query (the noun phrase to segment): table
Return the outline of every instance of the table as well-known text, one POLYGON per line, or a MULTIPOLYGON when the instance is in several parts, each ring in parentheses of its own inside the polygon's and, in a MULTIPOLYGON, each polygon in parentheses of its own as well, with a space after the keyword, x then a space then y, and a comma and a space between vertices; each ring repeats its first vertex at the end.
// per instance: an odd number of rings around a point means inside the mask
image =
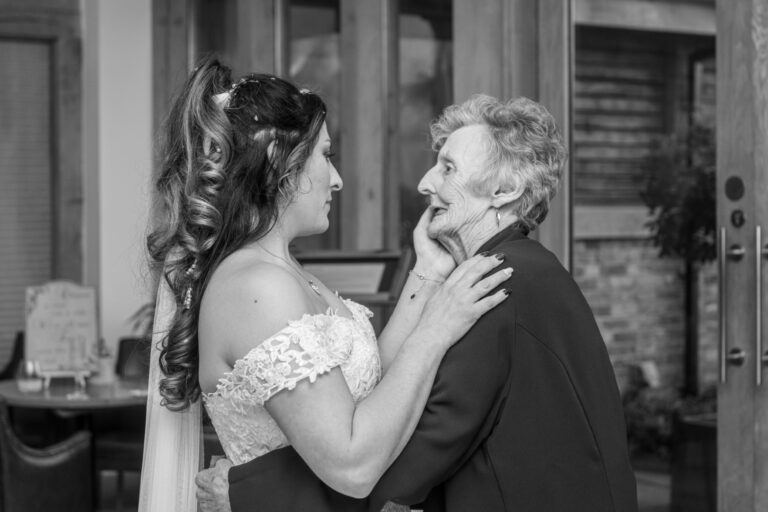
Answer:
POLYGON ((48 389, 38 392, 25 393, 19 390, 15 380, 0 381, 0 396, 9 406, 42 409, 50 409, 74 411, 84 411, 141 405, 146 404, 147 396, 146 381, 129 379, 117 379, 113 383, 97 385, 90 383, 86 386, 85 393, 82 397, 72 398, 67 398, 77 390, 75 384, 71 379, 60 381, 55 379, 48 389))
MULTIPOLYGON (((37 392, 21 392, 15 380, 0 381, 0 398, 10 407, 21 409, 52 410, 58 416, 64 418, 68 417, 77 419, 79 424, 78 428, 92 431, 92 448, 94 472, 91 476, 93 494, 93 506, 97 506, 99 499, 99 476, 96 461, 96 439, 101 433, 94 430, 93 419, 94 414, 101 414, 101 417, 112 417, 113 413, 107 411, 132 407, 143 407, 147 400, 147 379, 122 379, 118 378, 114 381, 107 384, 88 382, 83 393, 76 393, 77 387, 73 379, 54 379, 48 389, 37 392)), ((141 438, 135 442, 141 444, 141 438)))

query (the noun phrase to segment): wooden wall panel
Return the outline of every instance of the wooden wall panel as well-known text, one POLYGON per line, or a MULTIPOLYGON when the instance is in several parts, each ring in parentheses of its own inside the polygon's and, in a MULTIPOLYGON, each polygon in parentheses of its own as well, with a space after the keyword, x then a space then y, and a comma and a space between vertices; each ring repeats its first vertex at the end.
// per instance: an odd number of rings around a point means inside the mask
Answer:
POLYGON ((667 56, 664 43, 655 38, 629 33, 578 27, 576 35, 573 102, 573 143, 571 155, 574 179, 574 203, 589 205, 641 205, 640 193, 643 177, 643 170, 658 144, 658 140, 668 129, 667 56))
POLYGON ((255 71, 271 73, 276 72, 276 28, 277 22, 282 22, 283 17, 276 17, 275 0, 236 0, 237 8, 237 23, 236 30, 237 36, 236 61, 233 65, 234 72, 239 75, 255 71))
POLYGON ((454 102, 462 102, 473 94, 483 93, 506 99, 522 96, 534 99, 539 95, 538 22, 539 3, 535 0, 498 0, 479 2, 468 0, 453 0, 454 74, 454 102))
MULTIPOLYGON (((714 39, 710 37, 661 35, 642 32, 581 26, 576 28, 573 104, 573 137, 572 160, 574 180, 574 203, 581 205, 643 205, 640 195, 643 185, 645 170, 658 153, 659 145, 663 138, 677 133, 683 141, 693 115, 692 80, 692 58, 714 52, 714 39)), ((699 82, 714 79, 714 67, 698 66, 699 82)))
POLYGON ((79 3, 75 0, 48 0, 34 5, 16 0, 0 0, 0 37, 8 39, 41 39, 51 42, 53 69, 51 86, 52 96, 52 160, 53 206, 55 213, 55 221, 53 229, 53 277, 80 282, 83 274, 82 219, 83 190, 82 183, 82 58, 79 3))
POLYGON ((529 0, 506 0, 503 19, 504 53, 501 65, 504 79, 504 95, 511 98, 521 96, 532 98, 538 97, 539 85, 539 62, 537 58, 539 48, 538 29, 538 18, 539 6, 538 2, 529 0))
POLYGON ((192 24, 192 10, 190 2, 173 0, 153 0, 152 6, 153 44, 153 132, 158 133, 170 109, 172 100, 184 82, 190 69, 190 36, 189 31, 192 24))
POLYGON ((574 17, 575 24, 609 27, 691 34, 714 35, 715 31, 714 0, 668 0, 664 1, 652 0, 574 0, 574 17))
POLYGON ((453 0, 454 76, 454 103, 461 103, 472 95, 481 93, 501 98, 506 96, 504 75, 506 67, 504 61, 505 52, 504 47, 504 22, 505 4, 504 0, 477 2, 470 0, 453 0))
MULTIPOLYGON (((538 37, 539 100, 555 118, 568 147, 572 147, 571 142, 571 68, 573 45, 573 38, 570 1, 556 0, 541 0, 539 4, 538 19, 539 32, 538 37)), ((572 188, 571 169, 571 157, 564 166, 559 192, 550 205, 549 214, 537 231, 539 241, 558 256, 561 263, 567 268, 571 268, 572 221, 571 203, 572 188)))
POLYGON ((393 125, 390 110, 398 108, 392 88, 391 64, 386 57, 392 50, 396 33, 391 24, 396 22, 395 0, 341 0, 341 31, 342 67, 341 98, 348 98, 341 116, 341 129, 344 190, 340 197, 342 226, 341 245, 343 249, 372 250, 385 248, 385 240, 385 208, 393 208, 398 211, 397 204, 384 204, 385 198, 392 198, 391 187, 385 178, 390 156, 389 135, 393 125))

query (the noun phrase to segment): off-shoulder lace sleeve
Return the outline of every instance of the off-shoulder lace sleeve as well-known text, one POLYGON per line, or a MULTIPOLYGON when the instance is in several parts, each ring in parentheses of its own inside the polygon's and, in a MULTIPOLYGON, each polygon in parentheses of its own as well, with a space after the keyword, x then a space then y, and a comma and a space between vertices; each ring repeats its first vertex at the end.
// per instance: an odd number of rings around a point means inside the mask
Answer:
POLYGON ((334 316, 320 315, 305 315, 301 320, 295 321, 251 350, 246 356, 236 362, 232 371, 220 380, 217 390, 220 395, 228 395, 237 401, 249 402, 262 405, 279 391, 286 389, 293 390, 297 383, 304 379, 314 382, 318 375, 328 372, 345 361, 349 357, 351 349, 350 339, 333 335, 332 323, 338 319, 334 316))

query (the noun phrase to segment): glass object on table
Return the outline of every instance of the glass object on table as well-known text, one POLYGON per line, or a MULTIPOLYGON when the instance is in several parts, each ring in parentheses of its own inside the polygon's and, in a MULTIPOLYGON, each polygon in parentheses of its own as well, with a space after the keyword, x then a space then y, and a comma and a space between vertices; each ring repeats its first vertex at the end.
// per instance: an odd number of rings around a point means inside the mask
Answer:
POLYGON ((87 382, 88 372, 80 372, 73 375, 74 381, 74 390, 66 395, 67 400, 82 400, 90 398, 87 392, 87 382))
POLYGON ((40 392, 43 388, 43 379, 41 375, 40 365, 38 361, 32 360, 23 360, 20 364, 16 373, 16 381, 19 391, 26 393, 33 393, 40 392))
POLYGON ((98 385, 110 385, 114 383, 116 377, 115 372, 115 361, 103 338, 100 338, 96 346, 95 351, 93 364, 95 373, 90 379, 91 384, 98 385))

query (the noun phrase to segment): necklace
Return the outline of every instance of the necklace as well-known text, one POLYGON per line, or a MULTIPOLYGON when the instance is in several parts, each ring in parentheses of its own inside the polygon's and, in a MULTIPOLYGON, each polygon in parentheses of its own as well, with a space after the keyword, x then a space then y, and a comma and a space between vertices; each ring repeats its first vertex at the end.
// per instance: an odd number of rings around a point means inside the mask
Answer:
POLYGON ((312 280, 307 278, 304 274, 300 272, 296 269, 294 264, 282 257, 278 255, 273 253, 269 250, 259 244, 258 244, 265 252, 276 258, 285 262, 290 269, 303 280, 306 281, 310 288, 319 296, 322 296, 318 285, 312 280))

